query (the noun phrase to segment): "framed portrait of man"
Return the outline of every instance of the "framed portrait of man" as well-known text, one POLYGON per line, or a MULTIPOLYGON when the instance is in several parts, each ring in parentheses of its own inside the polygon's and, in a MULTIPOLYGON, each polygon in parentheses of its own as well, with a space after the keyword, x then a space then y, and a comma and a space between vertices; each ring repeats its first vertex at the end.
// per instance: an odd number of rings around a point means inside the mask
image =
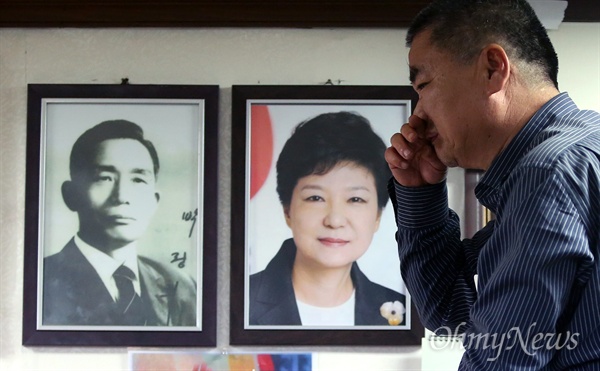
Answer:
POLYGON ((387 189, 391 174, 383 155, 390 138, 408 118, 416 102, 416 94, 409 86, 233 86, 232 93, 233 159, 232 163, 231 310, 230 340, 232 344, 285 345, 313 344, 342 345, 400 345, 419 344, 424 331, 401 277, 395 234, 395 220, 387 189))
POLYGON ((122 345, 135 346, 214 345, 216 338, 216 270, 216 186, 218 87, 187 85, 81 85, 33 84, 28 86, 28 121, 23 345, 122 345))

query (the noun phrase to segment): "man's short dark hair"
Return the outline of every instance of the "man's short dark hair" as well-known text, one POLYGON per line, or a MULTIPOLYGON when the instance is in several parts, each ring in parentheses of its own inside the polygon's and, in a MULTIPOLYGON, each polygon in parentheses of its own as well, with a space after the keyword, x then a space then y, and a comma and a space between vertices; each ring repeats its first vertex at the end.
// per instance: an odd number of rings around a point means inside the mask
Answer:
POLYGON ((322 114, 301 123, 295 128, 292 135, 286 142, 279 156, 277 163, 277 190, 282 205, 290 206, 293 191, 299 179, 312 174, 323 175, 342 162, 352 162, 365 168, 374 176, 378 200, 378 208, 383 209, 388 201, 387 184, 391 176, 391 172, 384 157, 386 147, 383 141, 372 129, 368 120, 359 114, 348 112, 322 114))
POLYGON ((135 123, 125 120, 108 120, 100 123, 84 132, 76 141, 72 149, 70 157, 70 173, 71 179, 85 174, 90 171, 97 148, 100 143, 106 140, 113 139, 131 139, 136 140, 142 144, 148 151, 153 162, 153 168, 155 177, 157 176, 160 168, 158 155, 154 146, 149 140, 145 139, 143 129, 135 123))
POLYGON ((552 82, 558 89, 558 58, 545 29, 527 0, 436 0, 431 3, 416 16, 408 30, 406 38, 406 45, 410 47, 416 35, 427 29, 432 30, 430 42, 440 49, 447 51, 458 60, 467 63, 471 62, 475 56, 479 54, 484 46, 491 43, 497 43, 505 49, 509 57, 521 60, 542 70, 544 75, 542 79, 552 82))

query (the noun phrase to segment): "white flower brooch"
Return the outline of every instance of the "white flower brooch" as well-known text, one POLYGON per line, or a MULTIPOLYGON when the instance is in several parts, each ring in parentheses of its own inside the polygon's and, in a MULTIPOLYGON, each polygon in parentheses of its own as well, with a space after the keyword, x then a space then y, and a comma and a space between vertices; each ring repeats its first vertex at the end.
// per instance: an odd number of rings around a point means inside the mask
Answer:
POLYGON ((398 301, 392 302, 385 302, 380 308, 380 312, 381 316, 388 320, 388 323, 393 326, 399 325, 403 321, 404 317, 405 309, 404 305, 398 301))

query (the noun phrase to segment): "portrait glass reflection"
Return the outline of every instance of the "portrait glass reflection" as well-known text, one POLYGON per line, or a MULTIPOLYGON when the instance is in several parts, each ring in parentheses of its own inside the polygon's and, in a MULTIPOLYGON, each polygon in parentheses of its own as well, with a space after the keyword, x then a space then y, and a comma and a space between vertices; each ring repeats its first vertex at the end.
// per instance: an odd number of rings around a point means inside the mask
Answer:
POLYGON ((199 292, 202 225, 201 167, 201 103, 148 103, 143 100, 120 102, 65 100, 45 103, 42 140, 45 148, 41 174, 45 184, 39 198, 43 209, 40 239, 41 292, 38 311, 38 328, 43 329, 71 328, 75 329, 135 327, 140 330, 156 330, 162 327, 170 331, 200 329, 201 302, 199 292))
POLYGON ((383 154, 391 136, 408 116, 410 105, 405 101, 334 102, 293 100, 257 100, 249 100, 247 111, 248 151, 246 156, 250 177, 247 185, 245 315, 245 329, 364 329, 410 330, 410 298, 402 281, 394 236, 395 225, 392 207, 388 199, 387 185, 391 175, 383 154))

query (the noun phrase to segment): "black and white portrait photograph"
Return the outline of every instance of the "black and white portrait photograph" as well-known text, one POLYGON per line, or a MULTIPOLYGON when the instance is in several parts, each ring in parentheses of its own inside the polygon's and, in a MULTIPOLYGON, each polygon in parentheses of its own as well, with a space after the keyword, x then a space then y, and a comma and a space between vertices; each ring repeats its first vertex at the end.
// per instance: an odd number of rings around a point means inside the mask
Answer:
POLYGON ((62 330, 202 331, 204 235, 204 190, 206 157, 203 144, 205 139, 205 101, 201 99, 192 100, 131 98, 126 99, 45 98, 41 103, 39 222, 37 326, 38 330, 62 330))
MULTIPOLYGON (((411 113, 410 96, 403 99, 320 99, 251 98, 246 100, 246 164, 244 264, 244 330, 328 331, 362 330, 411 331, 411 301, 401 276, 395 236, 396 224, 387 189, 391 174, 383 155, 391 137, 411 113)), ((231 248, 241 252, 241 246, 236 245, 231 248)))

